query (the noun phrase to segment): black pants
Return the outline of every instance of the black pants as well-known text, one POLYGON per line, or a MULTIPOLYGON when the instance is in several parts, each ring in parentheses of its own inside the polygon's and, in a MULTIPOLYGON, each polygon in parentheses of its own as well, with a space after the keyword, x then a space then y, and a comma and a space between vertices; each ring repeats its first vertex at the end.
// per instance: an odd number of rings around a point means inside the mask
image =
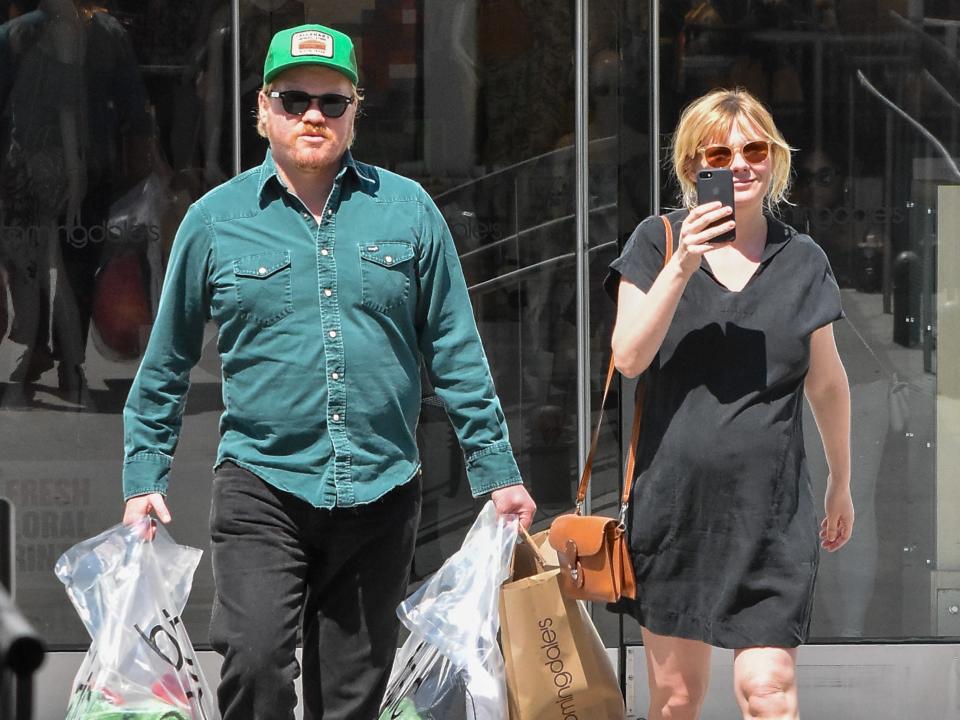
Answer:
POLYGON ((298 630, 302 628, 303 698, 304 720, 374 720, 395 656, 399 628, 395 609, 405 596, 420 511, 419 479, 391 492, 375 503, 355 508, 318 509, 288 493, 279 490, 232 463, 224 463, 215 472, 211 512, 212 562, 216 591, 211 626, 211 645, 224 657, 218 698, 223 720, 292 720, 296 703, 294 680, 301 672, 295 657, 298 630))

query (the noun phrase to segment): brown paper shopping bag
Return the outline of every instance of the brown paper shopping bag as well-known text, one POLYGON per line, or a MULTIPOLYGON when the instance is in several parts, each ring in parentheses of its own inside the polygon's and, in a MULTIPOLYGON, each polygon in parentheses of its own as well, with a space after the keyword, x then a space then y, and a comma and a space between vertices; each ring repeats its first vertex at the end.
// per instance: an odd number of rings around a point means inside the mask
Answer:
POLYGON ((546 543, 546 531, 517 546, 511 581, 502 587, 500 597, 500 622, 511 720, 623 720, 625 716, 623 700, 615 672, 597 632, 583 603, 561 596, 559 581, 559 569, 546 566, 539 548, 546 543))

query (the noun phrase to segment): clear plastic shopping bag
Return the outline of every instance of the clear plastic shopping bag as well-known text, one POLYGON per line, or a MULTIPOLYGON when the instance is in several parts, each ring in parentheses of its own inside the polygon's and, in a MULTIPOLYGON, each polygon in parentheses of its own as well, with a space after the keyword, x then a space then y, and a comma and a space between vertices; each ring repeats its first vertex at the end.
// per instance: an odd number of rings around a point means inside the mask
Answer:
POLYGON ((397 656, 381 710, 380 720, 502 720, 507 717, 507 701, 503 658, 497 642, 499 623, 498 601, 500 586, 509 577, 511 560, 517 535, 517 519, 498 517, 493 502, 487 502, 461 546, 423 586, 400 605, 397 613, 411 634, 397 656))
POLYGON ((428 642, 411 635, 399 653, 379 720, 465 720, 476 717, 471 697, 467 690, 465 674, 428 642))
POLYGON ((220 717, 181 619, 202 551, 175 543, 164 527, 146 520, 130 526, 118 525, 69 549, 58 561, 54 569, 93 640, 73 685, 66 720, 215 720, 220 717))

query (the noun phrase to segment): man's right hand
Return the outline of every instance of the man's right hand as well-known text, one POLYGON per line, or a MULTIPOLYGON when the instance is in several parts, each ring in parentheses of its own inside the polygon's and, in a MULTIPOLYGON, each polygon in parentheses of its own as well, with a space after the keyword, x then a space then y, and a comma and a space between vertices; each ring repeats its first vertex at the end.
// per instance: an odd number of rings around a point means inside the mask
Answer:
POLYGON ((164 496, 158 492, 130 498, 126 503, 125 509, 122 521, 124 525, 131 525, 153 513, 165 524, 170 522, 172 518, 166 506, 164 496))

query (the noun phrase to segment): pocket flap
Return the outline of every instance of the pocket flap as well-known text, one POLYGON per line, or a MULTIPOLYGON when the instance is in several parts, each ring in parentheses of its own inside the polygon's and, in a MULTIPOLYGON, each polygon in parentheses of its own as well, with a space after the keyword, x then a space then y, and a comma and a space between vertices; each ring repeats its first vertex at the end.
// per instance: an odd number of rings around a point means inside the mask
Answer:
POLYGON ((408 242, 400 241, 366 242, 359 245, 360 254, 362 258, 388 268, 393 267, 414 257, 413 246, 408 242))
POLYGON ((291 262, 289 251, 271 251, 242 257, 234 260, 234 271, 237 276, 260 278, 267 278, 279 271, 290 266, 291 262))
POLYGON ((597 554, 602 548, 605 536, 617 525, 617 520, 600 516, 581 516, 573 514, 558 516, 551 525, 549 533, 550 546, 559 552, 563 550, 568 539, 572 539, 577 547, 578 554, 585 557, 597 554))

